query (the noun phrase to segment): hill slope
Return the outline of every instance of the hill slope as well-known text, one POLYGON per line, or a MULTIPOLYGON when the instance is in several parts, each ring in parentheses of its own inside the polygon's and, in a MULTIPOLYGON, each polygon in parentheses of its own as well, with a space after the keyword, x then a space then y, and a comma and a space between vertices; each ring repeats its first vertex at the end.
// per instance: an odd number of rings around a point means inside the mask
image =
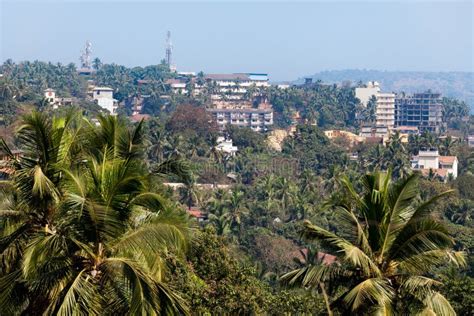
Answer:
MULTIPOLYGON (((434 91, 441 92, 444 96, 457 98, 466 102, 470 105, 471 112, 474 112, 474 72, 422 72, 400 71, 357 70, 335 70, 333 71, 324 71, 308 76, 316 80, 321 80, 328 83, 337 83, 349 80, 355 85, 359 80, 365 83, 368 81, 374 80, 379 82, 383 91, 391 91, 398 92, 403 91, 411 93, 423 91, 429 89, 434 91)), ((304 80, 300 79, 297 81, 301 82, 304 80)))

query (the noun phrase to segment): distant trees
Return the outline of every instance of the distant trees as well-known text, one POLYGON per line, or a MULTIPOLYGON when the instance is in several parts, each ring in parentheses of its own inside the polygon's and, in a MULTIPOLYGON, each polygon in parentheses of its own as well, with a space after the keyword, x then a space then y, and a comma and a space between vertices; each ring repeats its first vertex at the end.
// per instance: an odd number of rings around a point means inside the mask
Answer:
POLYGON ((303 119, 311 124, 315 123, 322 128, 339 127, 354 125, 358 102, 355 96, 354 89, 349 87, 338 87, 335 85, 325 85, 318 82, 314 84, 301 87, 293 87, 285 89, 271 88, 268 90, 269 100, 273 105, 276 112, 275 117, 277 118, 276 123, 282 127, 286 127, 293 119, 293 114, 298 111, 303 119))
POLYGON ((298 159, 302 170, 309 169, 319 173, 333 165, 344 165, 347 160, 346 154, 339 148, 332 144, 322 131, 317 127, 309 125, 299 125, 294 136, 288 137, 283 144, 283 153, 290 155, 293 159, 298 159))
POLYGON ((102 65, 102 62, 101 61, 97 56, 92 62, 93 67, 96 71, 100 69, 102 65))
POLYGON ((266 142, 265 137, 263 134, 253 131, 252 129, 239 127, 230 125, 226 128, 226 132, 233 141, 233 145, 238 147, 239 149, 243 149, 248 148, 255 152, 263 152, 266 148, 266 142))
POLYGON ((169 131, 176 133, 188 135, 196 134, 201 137, 208 137, 217 132, 217 124, 213 120, 209 113, 204 109, 206 108, 192 105, 179 105, 169 119, 166 126, 169 131))
POLYGON ((455 128, 459 129, 463 123, 463 119, 469 115, 469 106, 465 102, 450 98, 444 97, 442 101, 443 105, 443 122, 446 122, 450 128, 455 128))

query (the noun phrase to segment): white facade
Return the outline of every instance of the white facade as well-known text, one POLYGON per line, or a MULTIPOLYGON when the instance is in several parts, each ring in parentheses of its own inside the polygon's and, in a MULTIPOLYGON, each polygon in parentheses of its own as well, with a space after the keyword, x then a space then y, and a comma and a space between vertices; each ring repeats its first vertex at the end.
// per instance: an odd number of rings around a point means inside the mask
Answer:
POLYGON ((377 93, 376 120, 376 126, 385 126, 390 130, 394 128, 395 122, 395 93, 377 93))
POLYGON ((472 148, 474 148, 474 135, 470 136, 468 136, 468 146, 472 148))
POLYGON ((427 150, 429 151, 419 151, 419 152, 418 156, 414 157, 412 161, 412 167, 415 169, 438 169, 439 167, 439 158, 440 156, 438 151, 436 150, 431 150, 433 151, 427 150))
POLYGON ((273 109, 255 109, 251 108, 241 109, 234 109, 222 108, 220 109, 212 108, 207 110, 212 116, 221 130, 225 129, 227 125, 232 125, 244 127, 249 127, 253 130, 259 132, 264 131, 268 131, 273 124, 273 109))
POLYGON ((56 94, 54 89, 49 88, 44 91, 44 97, 48 103, 54 103, 56 99, 56 94))
POLYGON ((259 88, 271 86, 268 81, 268 74, 263 74, 243 73, 241 74, 209 74, 205 76, 208 86, 212 86, 215 90, 213 95, 210 97, 214 100, 221 100, 221 94, 226 94, 228 99, 238 100, 252 87, 259 88))
POLYGON ((355 95, 360 101, 363 106, 366 107, 369 101, 373 96, 377 96, 380 91, 380 87, 378 82, 374 81, 369 81, 366 86, 367 87, 360 87, 355 89, 355 95))
POLYGON ((216 150, 217 150, 230 155, 230 156, 234 156, 238 149, 235 145, 234 147, 233 144, 232 139, 227 139, 223 137, 218 137, 217 142, 216 150))
POLYGON ((424 151, 419 151, 418 156, 413 157, 412 162, 411 160, 412 169, 416 170, 420 170, 424 175, 428 174, 430 170, 445 179, 450 175, 455 179, 457 178, 458 174, 458 160, 456 156, 440 156, 438 150, 426 150, 424 151))
POLYGON ((116 111, 118 107, 117 105, 117 101, 113 97, 113 89, 106 87, 95 87, 93 90, 93 98, 97 103, 100 107, 110 112, 111 115, 117 115, 116 111))
POLYGON ((45 90, 44 91, 44 97, 49 104, 52 105, 53 109, 58 109, 60 106, 65 105, 72 105, 72 98, 68 98, 58 97, 57 96, 54 89, 49 88, 45 90))

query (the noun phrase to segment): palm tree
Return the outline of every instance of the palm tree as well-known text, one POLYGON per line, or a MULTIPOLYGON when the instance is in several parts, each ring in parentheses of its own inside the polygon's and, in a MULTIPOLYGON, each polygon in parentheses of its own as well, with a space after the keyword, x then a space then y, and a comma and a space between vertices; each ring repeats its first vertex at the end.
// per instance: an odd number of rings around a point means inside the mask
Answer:
POLYGON ((333 315, 329 301, 329 299, 326 288, 328 288, 321 279, 319 282, 313 282, 314 278, 318 278, 318 274, 324 269, 324 261, 326 254, 321 253, 313 247, 308 247, 307 249, 299 250, 300 256, 293 259, 298 266, 295 270, 286 273, 280 277, 280 282, 287 285, 294 286, 300 284, 305 288, 318 291, 323 295, 327 311, 329 316, 333 315))
POLYGON ((225 208, 228 210, 230 223, 230 228, 240 236, 241 230, 242 220, 249 214, 248 209, 245 205, 245 197, 243 192, 235 189, 232 192, 229 198, 225 204, 225 208))
POLYGON ((347 179, 343 180, 345 196, 333 206, 339 217, 336 232, 329 231, 306 221, 303 235, 310 240, 317 240, 333 254, 343 269, 336 265, 324 266, 313 272, 313 276, 309 282, 299 284, 316 286, 323 281, 333 285, 337 279, 342 279, 344 288, 339 296, 333 300, 332 307, 336 307, 356 315, 375 313, 384 315, 403 314, 412 314, 419 309, 426 314, 447 315, 455 315, 454 311, 447 300, 434 288, 441 282, 429 277, 429 273, 435 266, 452 262, 458 265, 464 264, 463 254, 451 251, 455 240, 449 236, 447 229, 430 214, 430 207, 450 191, 434 197, 427 201, 418 203, 417 177, 413 175, 392 184, 390 173, 373 173, 365 176, 362 181, 364 190, 361 195, 357 194, 353 186, 347 179))
POLYGON ((102 63, 100 59, 97 57, 92 61, 93 69, 98 70, 102 67, 102 63))
MULTIPOLYGON (((189 233, 185 216, 172 211, 172 205, 157 193, 149 190, 148 176, 143 161, 144 157, 142 123, 130 130, 119 119, 112 117, 100 117, 101 127, 82 128, 83 121, 76 112, 63 117, 50 119, 38 112, 25 117, 19 133, 20 142, 25 152, 23 157, 11 161, 15 171, 11 182, 13 201, 9 214, 2 214, 0 248, 0 314, 86 314, 97 315, 105 313, 132 314, 188 313, 184 301, 164 283, 165 264, 163 259, 167 251, 183 253, 189 233)), ((11 153, 3 142, 3 150, 11 153)))
POLYGON ((275 197, 280 201, 280 205, 283 210, 285 211, 289 209, 289 208, 293 203, 296 198, 296 189, 295 185, 291 181, 284 177, 279 177, 276 182, 275 185, 275 197))
POLYGON ((453 140, 451 136, 448 136, 442 140, 440 144, 440 154, 445 156, 449 156, 453 154, 453 150, 458 141, 454 140, 453 140))

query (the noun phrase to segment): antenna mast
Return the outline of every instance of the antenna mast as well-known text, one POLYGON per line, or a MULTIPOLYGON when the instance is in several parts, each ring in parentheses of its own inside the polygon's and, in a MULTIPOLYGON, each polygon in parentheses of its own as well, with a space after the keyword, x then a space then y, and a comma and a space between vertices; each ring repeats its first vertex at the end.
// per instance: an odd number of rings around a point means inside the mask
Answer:
POLYGON ((91 69, 91 63, 92 49, 92 45, 90 41, 86 41, 85 49, 82 52, 80 58, 81 64, 81 68, 87 69, 91 69))
POLYGON ((171 40, 171 33, 169 30, 167 33, 166 43, 165 60, 167 65, 171 68, 172 64, 172 52, 173 48, 171 40))

